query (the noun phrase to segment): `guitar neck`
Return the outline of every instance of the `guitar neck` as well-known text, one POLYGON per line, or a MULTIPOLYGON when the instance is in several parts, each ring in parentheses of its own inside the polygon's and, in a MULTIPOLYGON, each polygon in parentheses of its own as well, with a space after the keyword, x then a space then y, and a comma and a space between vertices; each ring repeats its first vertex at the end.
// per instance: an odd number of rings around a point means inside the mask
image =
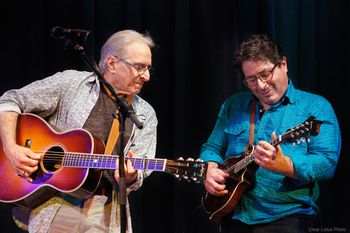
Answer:
MULTIPOLYGON (((89 154, 75 153, 65 153, 62 164, 63 167, 87 168, 110 169, 116 169, 118 156, 114 155, 89 154)), ((161 171, 165 171, 167 159, 160 159, 138 158, 131 158, 129 157, 124 159, 131 161, 131 162, 136 170, 142 170, 161 171)))

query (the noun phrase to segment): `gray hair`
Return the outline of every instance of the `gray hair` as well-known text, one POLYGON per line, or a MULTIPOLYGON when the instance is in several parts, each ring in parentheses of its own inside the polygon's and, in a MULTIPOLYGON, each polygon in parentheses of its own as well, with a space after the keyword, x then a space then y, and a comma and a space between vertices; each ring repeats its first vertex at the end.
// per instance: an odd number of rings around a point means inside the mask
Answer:
POLYGON ((101 50, 101 56, 99 64, 99 69, 102 74, 106 71, 107 67, 107 59, 108 57, 113 55, 122 57, 126 55, 128 46, 129 45, 136 42, 142 42, 146 44, 150 49, 154 47, 155 44, 149 34, 142 34, 136 31, 132 30, 123 30, 117 32, 110 36, 108 40, 106 41, 101 50))

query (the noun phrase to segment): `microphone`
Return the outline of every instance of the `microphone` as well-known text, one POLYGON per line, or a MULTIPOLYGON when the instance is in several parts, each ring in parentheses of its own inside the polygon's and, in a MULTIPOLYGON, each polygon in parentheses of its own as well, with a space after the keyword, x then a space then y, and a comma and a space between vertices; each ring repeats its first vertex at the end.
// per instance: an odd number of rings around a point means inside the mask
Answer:
POLYGON ((68 29, 58 26, 54 26, 50 31, 50 36, 55 39, 73 39, 82 40, 84 43, 91 31, 86 30, 82 29, 68 29))

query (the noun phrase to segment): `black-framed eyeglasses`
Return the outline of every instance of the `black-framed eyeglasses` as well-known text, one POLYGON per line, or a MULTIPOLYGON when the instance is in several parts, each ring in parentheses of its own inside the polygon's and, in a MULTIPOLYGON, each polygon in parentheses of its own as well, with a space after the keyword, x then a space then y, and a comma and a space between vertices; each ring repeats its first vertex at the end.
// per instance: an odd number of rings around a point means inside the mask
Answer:
POLYGON ((151 75, 153 68, 154 67, 146 65, 142 64, 133 64, 123 59, 118 57, 119 56, 112 56, 114 57, 122 62, 127 65, 133 68, 137 71, 138 75, 140 76, 146 73, 146 71, 149 71, 149 75, 150 73, 151 75))
POLYGON ((277 63, 276 63, 271 70, 266 70, 261 72, 255 76, 251 76, 243 79, 243 82, 250 87, 256 87, 258 83, 258 79, 265 83, 266 82, 270 81, 273 77, 273 74, 275 69, 280 63, 281 62, 277 63))

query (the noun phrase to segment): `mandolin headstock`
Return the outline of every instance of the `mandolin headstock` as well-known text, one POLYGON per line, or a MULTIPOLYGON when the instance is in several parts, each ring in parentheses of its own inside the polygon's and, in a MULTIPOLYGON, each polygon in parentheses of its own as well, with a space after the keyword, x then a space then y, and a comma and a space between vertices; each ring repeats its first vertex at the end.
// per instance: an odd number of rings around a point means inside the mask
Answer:
POLYGON ((281 142, 285 140, 289 142, 295 142, 302 138, 307 138, 310 136, 316 136, 318 135, 320 131, 320 127, 323 122, 318 120, 316 120, 314 116, 310 116, 309 118, 302 123, 288 130, 282 135, 281 136, 281 142))

